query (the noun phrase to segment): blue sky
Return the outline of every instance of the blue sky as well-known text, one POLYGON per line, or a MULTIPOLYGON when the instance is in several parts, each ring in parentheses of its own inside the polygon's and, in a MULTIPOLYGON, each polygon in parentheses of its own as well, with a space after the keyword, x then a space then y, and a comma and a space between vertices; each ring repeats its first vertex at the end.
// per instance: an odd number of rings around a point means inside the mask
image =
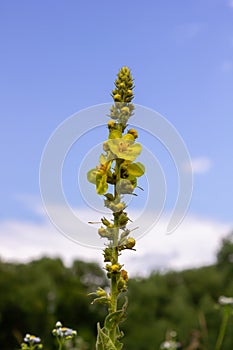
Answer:
POLYGON ((233 174, 232 155, 233 105, 232 101, 233 81, 233 2, 229 0, 197 0, 121 1, 57 1, 1 0, 0 5, 0 31, 1 53, 0 77, 1 159, 1 187, 0 236, 3 243, 0 256, 14 257, 14 248, 7 256, 4 244, 6 235, 12 233, 3 226, 29 224, 36 228, 44 219, 40 213, 39 168, 41 156, 47 140, 58 125, 75 112, 96 104, 111 102, 110 94, 117 71, 123 65, 129 66, 135 79, 135 103, 154 109, 167 118, 183 137, 193 161, 194 173, 194 188, 189 214, 200 220, 217 223, 226 230, 232 223, 233 174))

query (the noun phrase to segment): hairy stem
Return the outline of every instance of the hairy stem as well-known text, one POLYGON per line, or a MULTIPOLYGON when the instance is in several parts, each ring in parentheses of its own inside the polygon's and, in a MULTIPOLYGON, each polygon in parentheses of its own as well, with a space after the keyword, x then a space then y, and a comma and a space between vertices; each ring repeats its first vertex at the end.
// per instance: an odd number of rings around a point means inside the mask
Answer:
MULTIPOLYGON (((119 229, 119 212, 115 212, 117 213, 114 213, 114 231, 113 244, 112 265, 117 265, 118 263, 119 251, 118 251, 119 229)), ((111 312, 116 312, 118 308, 117 300, 118 298, 118 289, 117 285, 118 279, 118 274, 116 273, 117 274, 112 274, 111 279, 111 293, 110 291, 111 297, 111 312)), ((117 191, 117 184, 120 178, 120 162, 121 162, 118 158, 116 161, 115 168, 116 182, 114 185, 114 198, 116 201, 119 197, 119 195, 117 191)), ((116 327, 114 327, 110 335, 113 342, 115 345, 116 337, 116 327)))

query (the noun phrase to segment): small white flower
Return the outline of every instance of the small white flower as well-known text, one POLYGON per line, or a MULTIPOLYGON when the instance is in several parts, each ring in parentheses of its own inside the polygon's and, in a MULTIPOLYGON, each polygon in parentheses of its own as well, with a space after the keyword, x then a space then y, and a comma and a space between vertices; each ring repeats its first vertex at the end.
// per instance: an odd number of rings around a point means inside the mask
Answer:
POLYGON ((55 327, 56 325, 56 328, 62 327, 62 325, 60 321, 57 321, 55 327))
POLYGON ((70 328, 64 327, 62 326, 61 322, 57 322, 56 324, 56 328, 54 330, 53 328, 52 334, 55 336, 62 338, 69 339, 77 335, 77 332, 74 330, 70 328))
POLYGON ((225 305, 233 305, 233 297, 220 296, 218 300, 218 302, 219 304, 224 306, 225 305))
POLYGON ((170 350, 168 349, 172 350, 179 349, 181 348, 181 344, 178 342, 172 340, 170 341, 166 341, 162 343, 160 349, 163 350, 167 349, 170 350))
POLYGON ((34 344, 39 344, 41 343, 41 339, 40 338, 33 335, 27 334, 26 335, 24 338, 24 343, 29 344, 36 345, 34 344))

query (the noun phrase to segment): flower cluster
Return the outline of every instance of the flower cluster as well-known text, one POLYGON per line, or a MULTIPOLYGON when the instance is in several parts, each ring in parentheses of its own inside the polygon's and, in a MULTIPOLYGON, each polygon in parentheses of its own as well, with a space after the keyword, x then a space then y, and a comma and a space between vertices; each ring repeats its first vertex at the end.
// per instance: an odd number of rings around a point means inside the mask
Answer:
MULTIPOLYGON (((130 71, 128 67, 122 67, 118 74, 117 78, 115 82, 115 88, 112 92, 112 96, 115 103, 111 108, 110 113, 110 117, 114 120, 118 120, 123 127, 123 129, 125 128, 129 118, 132 114, 135 106, 131 103, 134 97, 133 92, 133 80, 130 71)), ((112 126, 114 124, 111 122, 112 126)))
POLYGON ((132 101, 133 97, 133 91, 132 91, 134 87, 133 85, 133 81, 131 73, 128 67, 122 67, 118 74, 117 78, 115 82, 115 88, 112 92, 112 96, 115 102, 126 102, 128 103, 132 101))
POLYGON ((168 333, 168 339, 163 342, 160 347, 161 350, 176 350, 181 349, 181 343, 176 340, 177 337, 177 333, 174 331, 172 331, 168 333))
POLYGON ((218 300, 218 302, 221 306, 232 305, 233 305, 233 297, 220 296, 218 300))
POLYGON ((181 349, 181 344, 177 342, 171 341, 164 341, 166 342, 162 343, 160 349, 163 350, 172 350, 181 349))
POLYGON ((67 340, 71 339, 77 335, 77 332, 74 330, 70 328, 64 327, 62 326, 61 322, 58 321, 55 326, 55 327, 52 332, 52 334, 60 339, 67 340))
POLYGON ((39 337, 33 335, 27 334, 26 334, 21 345, 21 349, 24 350, 38 350, 43 348, 43 346, 39 337))

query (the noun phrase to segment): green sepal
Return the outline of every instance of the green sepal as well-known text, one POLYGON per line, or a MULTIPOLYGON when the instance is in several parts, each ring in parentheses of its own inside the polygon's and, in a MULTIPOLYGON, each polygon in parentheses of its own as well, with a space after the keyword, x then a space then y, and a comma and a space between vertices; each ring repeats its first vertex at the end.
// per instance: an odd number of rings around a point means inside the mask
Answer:
POLYGON ((112 201, 114 200, 114 196, 110 193, 108 193, 103 196, 105 196, 107 200, 112 201))
POLYGON ((132 163, 127 166, 127 170, 129 175, 136 177, 139 177, 143 175, 145 171, 145 168, 143 164, 139 162, 135 162, 137 163, 132 163))
POLYGON ((88 293, 88 297, 89 296, 95 295, 96 297, 96 295, 100 297, 105 296, 107 295, 106 291, 102 288, 100 287, 99 286, 95 292, 92 292, 88 293))
POLYGON ((89 170, 87 174, 87 178, 90 183, 96 184, 96 179, 97 171, 99 171, 95 168, 90 170, 89 170))
MULTIPOLYGON (((92 304, 97 303, 95 302, 102 304, 108 304, 108 306, 110 302, 108 297, 104 296, 100 297, 98 297, 94 299, 91 303, 92 304)), ((94 294, 96 294, 95 292, 94 294)))

